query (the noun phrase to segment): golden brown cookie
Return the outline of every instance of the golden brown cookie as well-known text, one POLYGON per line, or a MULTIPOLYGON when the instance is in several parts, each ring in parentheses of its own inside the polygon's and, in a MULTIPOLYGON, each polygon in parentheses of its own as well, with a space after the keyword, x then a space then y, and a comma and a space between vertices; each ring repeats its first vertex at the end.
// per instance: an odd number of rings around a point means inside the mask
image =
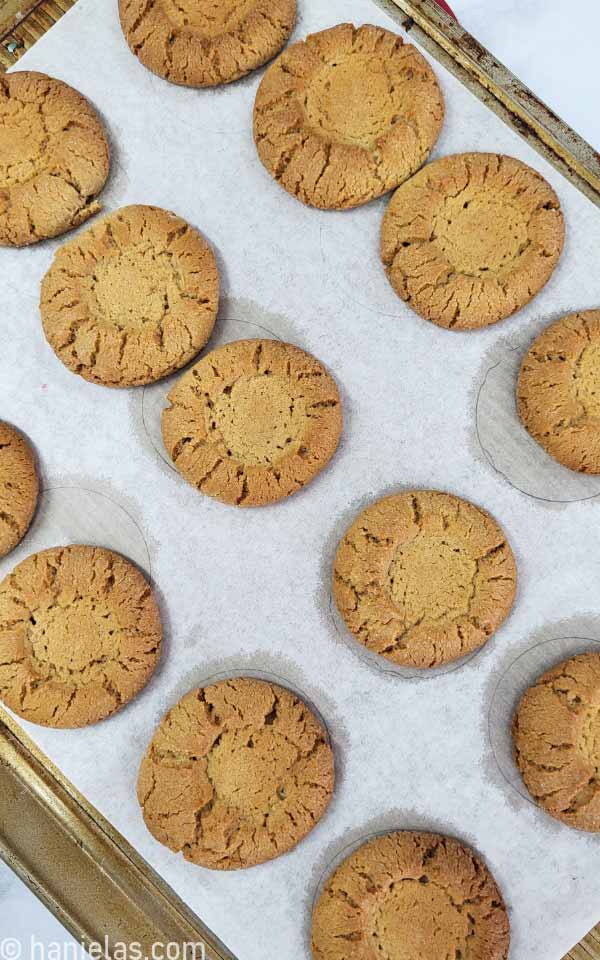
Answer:
POLYGON ((503 155, 470 153, 445 157, 428 165, 394 193, 386 211, 381 230, 381 256, 389 281, 396 292, 419 315, 447 329, 464 330, 484 327, 509 316, 530 301, 548 281, 563 250, 564 224, 557 196, 543 177, 519 160, 503 155))
POLYGON ((150 584, 134 565, 118 554, 99 547, 72 545, 43 551, 25 558, 0 584, 0 697, 9 708, 30 722, 52 727, 73 728, 94 723, 112 714, 135 696, 148 680, 158 662, 162 631, 159 611, 150 584))
POLYGON ((79 93, 65 83, 37 72, 19 71, 0 77, 0 245, 21 246, 61 234, 82 223, 102 208, 95 198, 104 185, 109 171, 109 148, 103 124, 90 103, 79 93))
POLYGON ((312 953, 314 960, 449 960, 506 960, 509 952, 510 930, 507 912, 500 892, 488 868, 470 848, 440 834, 400 831, 376 837, 357 849, 330 876, 314 908, 312 922, 312 953))
POLYGON ((170 406, 162 414, 162 432, 165 445, 178 471, 197 489, 225 503, 246 507, 264 505, 286 497, 300 489, 325 467, 337 448, 342 430, 341 401, 335 381, 318 360, 293 345, 274 340, 240 340, 231 342, 209 353, 181 377, 168 396, 170 406))
POLYGON ((42 281, 40 309, 45 336, 58 357, 70 370, 93 382, 112 387, 128 387, 154 382, 178 370, 196 356, 212 334, 218 308, 219 276, 214 254, 203 236, 183 219, 165 210, 150 206, 137 205, 121 208, 58 249, 52 264, 42 281))
POLYGON ((516 761, 526 786, 533 799, 550 815, 575 828, 596 832, 600 832, 600 653, 590 652, 566 660, 545 673, 525 692, 513 719, 513 738, 516 761))
POLYGON ((344 209, 361 205, 396 187, 424 163, 440 133, 444 112, 443 98, 432 69, 415 47, 404 43, 400 36, 370 24, 357 28, 347 22, 312 35, 287 49, 267 71, 257 92, 254 110, 254 137, 260 159, 271 175, 290 193, 303 202, 324 209, 344 209))
POLYGON ((499 628, 511 609, 516 590, 516 567, 512 551, 500 526, 485 510, 455 496, 430 490, 415 490, 381 499, 365 509, 346 532, 338 548, 334 564, 333 591, 339 611, 354 636, 369 649, 396 664, 427 669, 458 658, 478 649, 499 628))
POLYGON ((35 456, 29 443, 21 433, 12 425, 0 420, 0 557, 4 556, 18 544, 26 534, 36 509, 39 487, 35 456))
POLYGON ((119 9, 122 29, 130 49, 150 71, 172 82, 193 87, 208 87, 234 81, 261 66, 278 53, 287 41, 295 23, 296 13, 296 0, 152 0, 119 0, 119 9))
POLYGON ((278 685, 251 678, 235 678, 191 691, 163 718, 142 761, 138 781, 138 797, 146 825, 155 838, 175 852, 182 852, 186 860, 211 869, 230 870, 256 865, 289 851, 312 830, 324 813, 332 796, 334 781, 334 760, 325 729, 299 697, 278 685))
POLYGON ((600 310, 591 310, 567 315, 545 328, 532 344, 521 365, 517 388, 518 411, 523 424, 539 444, 557 461, 572 470, 592 474, 600 474, 600 310))

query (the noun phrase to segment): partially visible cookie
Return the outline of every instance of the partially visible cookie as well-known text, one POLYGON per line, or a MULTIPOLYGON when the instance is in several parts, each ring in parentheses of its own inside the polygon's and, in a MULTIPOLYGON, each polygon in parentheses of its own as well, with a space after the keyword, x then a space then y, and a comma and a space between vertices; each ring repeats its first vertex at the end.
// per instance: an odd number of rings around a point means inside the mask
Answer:
POLYGON ((119 10, 122 29, 130 49, 150 71, 174 83, 195 87, 208 87, 233 81, 260 67, 279 52, 289 37, 296 19, 296 0, 159 0, 119 0, 119 10))
POLYGON ((489 869, 471 849, 448 837, 430 833, 402 831, 376 837, 357 849, 329 877, 313 911, 311 943, 313 960, 456 960, 506 960, 509 954, 510 932, 508 916, 502 896, 489 869))
POLYGON ((464 330, 485 327, 511 315, 531 300, 549 279, 561 254, 564 237, 564 222, 558 198, 548 183, 539 173, 517 159, 497 154, 469 153, 445 157, 426 166, 394 193, 384 216, 381 234, 381 256, 389 281, 396 292, 419 315, 447 329, 464 330))
POLYGON ((135 696, 148 680, 158 663, 162 631, 159 610, 149 583, 133 564, 118 554, 99 547, 72 545, 43 551, 25 558, 0 584, 0 697, 9 708, 28 721, 51 727, 74 728, 94 723, 112 714, 135 696))
POLYGON ((97 113, 83 96, 67 84, 37 72, 19 71, 0 77, 0 245, 21 246, 61 234, 82 223, 102 208, 95 198, 105 184, 109 170, 109 148, 104 127, 97 113))
POLYGON ((300 489, 325 467, 337 448, 342 428, 341 400, 335 381, 318 360, 297 347, 274 340, 240 340, 231 342, 209 353, 180 378, 169 394, 169 406, 162 414, 162 432, 165 445, 178 471, 198 490, 226 503, 245 507, 264 505, 286 497, 300 489))
POLYGON ((258 89, 254 110, 254 137, 261 162, 278 183, 304 203, 324 209, 344 209, 363 204, 399 185, 424 163, 440 133, 444 112, 443 97, 432 69, 416 48, 403 42, 402 37, 376 26, 344 23, 307 37, 284 52, 267 71, 258 89))
POLYGON ((163 718, 142 761, 138 781, 138 797, 147 827, 156 839, 191 862, 213 869, 229 870, 253 866, 288 852, 310 832, 323 815, 331 799, 334 783, 334 758, 324 728, 302 700, 288 690, 272 683, 244 677, 222 681, 190 692, 163 718))
POLYGON ((538 443, 557 461, 572 470, 590 474, 600 474, 600 310, 590 310, 567 315, 545 328, 532 344, 521 365, 517 388, 518 411, 523 424, 538 443))
POLYGON ((39 486, 35 456, 29 443, 21 433, 12 425, 0 420, 0 557, 4 556, 20 542, 27 532, 37 505, 39 486))
POLYGON ((401 666, 429 668, 457 659, 479 648, 500 627, 512 607, 516 586, 516 567, 512 551, 500 526, 486 511, 456 496, 429 490, 415 490, 381 499, 365 509, 346 532, 338 548, 333 570, 333 591, 336 604, 351 633, 370 650, 401 666))
POLYGON ((129 387, 153 382, 177 371, 197 355, 211 335, 217 314, 219 295, 219 273, 212 250, 201 234, 181 218, 168 211, 151 206, 135 205, 121 208, 58 249, 53 262, 42 282, 40 308, 45 336, 58 357, 70 370, 93 382, 112 387, 129 387))
POLYGON ((593 832, 600 832, 600 781, 597 774, 600 769, 600 653, 589 652, 564 661, 542 675, 521 699, 513 720, 513 738, 516 761, 526 786, 533 799, 549 814, 572 827, 593 832))

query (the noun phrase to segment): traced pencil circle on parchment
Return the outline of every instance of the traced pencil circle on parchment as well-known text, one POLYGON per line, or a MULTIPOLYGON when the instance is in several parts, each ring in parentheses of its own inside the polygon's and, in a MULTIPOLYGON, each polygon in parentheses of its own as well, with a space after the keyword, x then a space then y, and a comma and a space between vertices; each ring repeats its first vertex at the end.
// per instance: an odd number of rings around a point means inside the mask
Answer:
MULTIPOLYGON (((141 418, 146 435, 155 453, 174 474, 179 475, 164 445, 161 428, 161 412, 168 407, 167 397, 170 391, 179 378, 184 374, 186 370, 182 370, 158 383, 144 387, 141 393, 141 418)), ((234 318, 218 319, 215 332, 201 356, 206 356, 208 352, 226 343, 241 339, 254 339, 269 338, 284 342, 281 336, 267 327, 253 321, 234 318)), ((200 356, 195 358, 188 369, 198 362, 200 356)))
POLYGON ((379 237, 381 222, 389 197, 385 196, 351 212, 328 212, 320 215, 319 240, 323 273, 348 301, 381 316, 399 319, 407 312, 413 313, 397 296, 388 281, 379 256, 379 237))
POLYGON ((504 671, 497 682, 492 694, 487 720, 488 741, 495 761, 504 781, 524 799, 534 806, 539 806, 528 792, 514 758, 513 749, 512 726, 514 714, 524 693, 548 670, 563 661, 582 653, 600 650, 600 640, 590 637, 558 637, 538 642, 519 654, 504 671))
POLYGON ((151 576, 151 557, 147 541, 140 525, 127 508, 116 499, 106 493, 83 486, 56 483, 43 489, 34 522, 27 535, 15 550, 0 561, 0 578, 6 576, 15 566, 32 553, 58 546, 77 544, 101 546, 121 554, 151 576))
POLYGON ((572 471, 555 461, 530 435, 518 417, 516 399, 516 387, 520 366, 532 339, 530 334, 515 344, 505 343, 501 345, 486 370, 476 395, 475 410, 475 425, 478 444, 489 465, 514 488, 533 499, 554 503, 566 503, 591 499, 600 495, 600 478, 572 471))
POLYGON ((409 681, 413 680, 422 681, 433 680, 441 676, 455 672, 461 669, 484 651, 485 645, 458 659, 435 667, 425 668, 415 668, 394 664, 380 655, 369 650, 357 640, 353 636, 346 625, 338 610, 332 592, 329 596, 329 612, 333 626, 337 634, 350 650, 370 668, 385 676, 400 680, 409 681))

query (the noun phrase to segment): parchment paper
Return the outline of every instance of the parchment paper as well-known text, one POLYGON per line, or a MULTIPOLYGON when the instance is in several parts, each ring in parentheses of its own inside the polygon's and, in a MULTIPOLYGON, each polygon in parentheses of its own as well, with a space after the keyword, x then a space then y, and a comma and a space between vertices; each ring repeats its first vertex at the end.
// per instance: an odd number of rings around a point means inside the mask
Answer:
MULTIPOLYGON (((223 280, 222 318, 254 323, 315 353, 335 373, 345 404, 345 438, 330 468, 298 496, 270 508, 239 512, 198 494, 161 459, 153 444, 160 403, 138 390, 118 392, 88 384, 63 368, 44 340, 38 314, 38 285, 60 240, 0 253, 3 292, 0 414, 25 430, 37 446, 47 486, 78 485, 120 505, 144 532, 167 632, 161 669, 140 697, 113 719, 78 732, 26 729, 61 769, 126 836, 241 960, 306 959, 310 908, 320 876, 339 851, 358 837, 383 828, 419 827, 445 831, 474 844, 491 866, 509 905, 513 933, 512 960, 556 960, 600 918, 599 839, 554 823, 510 786, 496 764, 488 735, 488 712, 498 680, 523 650, 553 637, 600 637, 598 505, 595 500, 548 504, 525 495, 495 472, 476 439, 475 402, 480 385, 505 342, 534 336, 545 323, 568 311, 599 306, 600 212, 437 64, 448 113, 435 156, 466 150, 502 151, 520 157, 545 174, 561 196, 568 228, 565 253, 553 279, 533 303, 514 318, 479 333, 451 333, 419 319, 391 293, 377 259, 378 233, 385 200, 348 214, 321 213, 303 206, 274 184, 257 160, 251 134, 251 109, 260 74, 213 92, 179 89, 151 75, 131 55, 120 33, 114 0, 81 0, 19 64, 63 78, 92 99, 106 120, 114 146, 112 177, 103 197, 106 211, 135 201, 169 207, 205 232, 217 250, 223 280), (217 672, 248 668, 271 671, 305 692, 326 718, 336 749, 338 780, 334 802, 324 819, 295 852, 249 871, 216 874, 187 864, 154 841, 146 830, 134 795, 138 763, 160 717, 192 684, 217 672), (338 633, 330 615, 329 576, 337 540, 360 508, 385 492, 418 485, 451 491, 485 506, 503 523, 518 558, 519 588, 514 613, 485 649, 459 670, 427 680, 403 679, 372 667, 338 633)), ((299 0, 301 15, 295 38, 345 19, 396 26, 371 0, 299 0)), ((73 495, 73 507, 55 516, 50 498, 35 522, 28 541, 34 549, 49 539, 90 539, 89 498, 73 495)), ((119 506, 102 512, 98 541, 125 549, 119 506)), ((1 564, 0 575, 9 571, 22 550, 1 564)))

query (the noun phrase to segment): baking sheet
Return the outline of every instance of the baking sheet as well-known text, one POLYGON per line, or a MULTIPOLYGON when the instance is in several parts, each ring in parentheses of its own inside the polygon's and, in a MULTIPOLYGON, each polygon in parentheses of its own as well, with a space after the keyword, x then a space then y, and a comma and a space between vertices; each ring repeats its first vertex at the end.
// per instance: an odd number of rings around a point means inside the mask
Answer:
MULTIPOLYGON (((506 339, 532 336, 563 312, 599 306, 600 212, 436 63, 446 98, 448 116, 434 156, 465 150, 503 151, 522 158, 544 173, 559 193, 567 221, 566 250, 553 279, 533 303, 512 319, 479 333, 451 333, 421 320, 392 295, 377 259, 378 232, 385 201, 345 214, 306 209, 274 184, 257 160, 251 136, 251 109, 260 74, 214 92, 174 88, 149 73, 132 57, 121 35, 114 0, 81 0, 22 60, 19 67, 44 70, 71 83, 92 99, 106 120, 114 147, 112 175, 103 199, 107 211, 127 203, 152 203, 174 210, 206 233, 216 249, 223 280, 222 319, 250 322, 313 352, 333 371, 341 387, 345 414, 344 442, 329 468, 300 494, 268 509, 237 511, 197 494, 162 460, 145 420, 159 415, 160 391, 113 391, 85 383, 62 367, 44 341, 38 314, 38 285, 60 240, 0 253, 3 295, 0 412, 27 432, 39 451, 46 487, 78 486, 118 505, 103 512, 97 541, 127 551, 121 507, 144 534, 167 633, 160 670, 136 701, 107 722, 79 731, 51 731, 24 724, 41 748, 138 849, 241 960, 307 959, 310 909, 320 876, 338 852, 358 837, 384 828, 415 827, 446 831, 476 846, 493 870, 509 905, 513 935, 512 960, 556 960, 598 920, 598 838, 575 832, 545 816, 506 782, 493 755, 487 718, 498 681, 523 650, 554 637, 600 637, 598 502, 547 503, 521 493, 492 468, 478 441, 474 405, 486 373, 506 339), (134 794, 138 764, 161 714, 196 682, 214 673, 247 668, 275 673, 306 694, 325 717, 335 746, 338 778, 334 802, 321 823, 294 852, 263 866, 237 873, 213 873, 186 863, 155 842, 144 827, 134 794), (449 490, 488 508, 504 525, 518 559, 519 589, 513 614, 484 650, 461 668, 423 683, 373 668, 336 629, 330 614, 329 576, 337 541, 358 510, 375 497, 413 485, 449 490)), ((346 19, 397 27, 371 0, 301 0, 296 38, 346 19)), ((89 502, 74 493, 71 510, 54 511, 47 493, 28 539, 32 549, 48 540, 90 539, 89 502)), ((19 556, 15 553, 0 565, 2 576, 19 556)), ((132 530, 131 553, 142 548, 132 530)))

